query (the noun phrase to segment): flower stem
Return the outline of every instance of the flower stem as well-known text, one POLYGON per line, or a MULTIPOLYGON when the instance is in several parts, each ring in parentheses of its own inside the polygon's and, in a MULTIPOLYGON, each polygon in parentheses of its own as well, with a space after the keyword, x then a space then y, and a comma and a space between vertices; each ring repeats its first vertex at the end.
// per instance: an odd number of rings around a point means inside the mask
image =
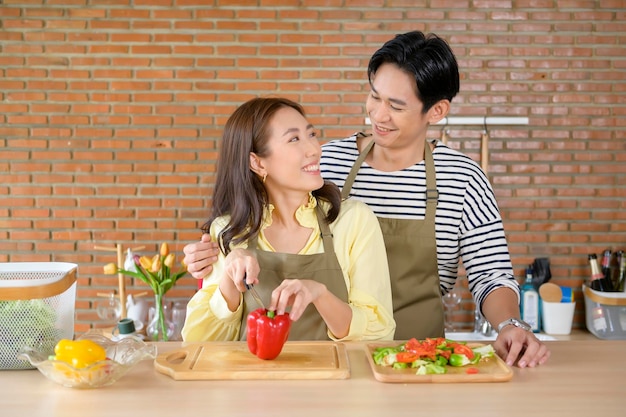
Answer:
POLYGON ((162 300, 163 294, 155 293, 155 302, 157 311, 155 311, 155 314, 158 314, 158 321, 156 330, 157 332, 154 339, 159 340, 159 332, 161 335, 163 341, 168 341, 167 326, 166 328, 165 313, 164 308, 162 300))

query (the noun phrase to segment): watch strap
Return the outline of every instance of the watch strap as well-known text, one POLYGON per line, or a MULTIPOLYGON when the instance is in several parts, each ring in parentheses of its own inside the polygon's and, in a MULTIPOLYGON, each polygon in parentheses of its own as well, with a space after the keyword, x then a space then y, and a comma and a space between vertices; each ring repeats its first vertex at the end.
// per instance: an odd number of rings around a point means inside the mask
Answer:
POLYGON ((527 331, 531 331, 532 327, 528 324, 521 320, 514 318, 510 318, 506 320, 505 320, 498 325, 497 328, 497 332, 500 333, 503 328, 509 325, 513 325, 527 331))

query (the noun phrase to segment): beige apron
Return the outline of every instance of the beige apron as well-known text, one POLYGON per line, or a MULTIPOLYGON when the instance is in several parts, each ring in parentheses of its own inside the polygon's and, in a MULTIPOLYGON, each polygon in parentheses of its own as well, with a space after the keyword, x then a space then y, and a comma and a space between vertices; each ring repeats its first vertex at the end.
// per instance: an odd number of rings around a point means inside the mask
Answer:
MULTIPOLYGON (((444 336, 444 315, 438 270, 435 231, 435 214, 438 196, 436 185, 436 176, 430 145, 425 143, 425 157, 427 192, 427 206, 424 220, 386 218, 378 217, 385 243, 390 271, 394 316, 396 323, 395 340, 404 340, 414 337, 419 339, 444 336)), ((348 198, 352 185, 361 166, 374 144, 373 139, 358 156, 342 190, 342 198, 348 198)))
MULTIPOLYGON (((255 252, 261 271, 259 275, 259 283, 255 288, 267 307, 271 297, 271 292, 285 279, 310 279, 324 284, 330 292, 343 301, 348 302, 348 293, 342 270, 335 254, 332 235, 318 202, 316 213, 323 241, 324 253, 305 255, 272 252, 259 250, 257 246, 258 237, 251 238, 247 247, 255 252)), ((313 304, 309 304, 300 319, 292 324, 288 340, 329 340, 327 332, 327 326, 313 304)), ((259 307, 249 292, 244 292, 244 317, 259 307)), ((239 340, 246 340, 246 321, 243 319, 239 340)))

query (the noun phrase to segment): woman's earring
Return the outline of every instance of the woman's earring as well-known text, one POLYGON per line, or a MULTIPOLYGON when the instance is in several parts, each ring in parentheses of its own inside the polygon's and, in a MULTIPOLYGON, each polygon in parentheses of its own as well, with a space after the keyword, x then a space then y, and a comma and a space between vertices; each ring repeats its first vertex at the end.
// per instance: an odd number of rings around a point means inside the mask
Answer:
POLYGON ((262 183, 265 184, 267 176, 267 173, 264 173, 262 180, 262 183))

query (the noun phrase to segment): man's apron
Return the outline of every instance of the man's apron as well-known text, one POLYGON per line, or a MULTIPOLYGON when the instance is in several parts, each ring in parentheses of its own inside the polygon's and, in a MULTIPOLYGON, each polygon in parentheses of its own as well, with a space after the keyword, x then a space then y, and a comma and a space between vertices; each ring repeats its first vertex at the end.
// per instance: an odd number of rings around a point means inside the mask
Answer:
MULTIPOLYGON (((419 339, 444 336, 444 314, 438 270, 435 230, 435 214, 438 196, 435 169, 430 146, 425 143, 425 158, 427 193, 426 211, 424 220, 387 218, 378 217, 385 243, 390 271, 394 318, 396 322, 395 340, 404 340, 414 337, 419 339)), ((348 198, 352 185, 361 166, 374 144, 373 139, 363 150, 354 164, 342 190, 342 198, 348 198)))
MULTIPOLYGON (((325 285, 329 291, 343 301, 348 302, 348 293, 342 270, 335 254, 332 235, 329 226, 324 219, 324 215, 318 202, 316 213, 323 241, 324 253, 305 255, 272 252, 259 250, 257 246, 258 236, 251 238, 248 245, 249 250, 254 251, 260 266, 259 283, 255 288, 267 307, 271 298, 271 292, 285 279, 307 279, 316 281, 325 285)), ((327 332, 327 326, 313 304, 309 304, 300 319, 292 324, 288 340, 329 340, 327 332)), ((250 293, 245 291, 243 317, 247 318, 248 314, 259 307, 250 293)), ((239 336, 240 340, 246 340, 246 334, 247 322, 243 320, 239 336)))

